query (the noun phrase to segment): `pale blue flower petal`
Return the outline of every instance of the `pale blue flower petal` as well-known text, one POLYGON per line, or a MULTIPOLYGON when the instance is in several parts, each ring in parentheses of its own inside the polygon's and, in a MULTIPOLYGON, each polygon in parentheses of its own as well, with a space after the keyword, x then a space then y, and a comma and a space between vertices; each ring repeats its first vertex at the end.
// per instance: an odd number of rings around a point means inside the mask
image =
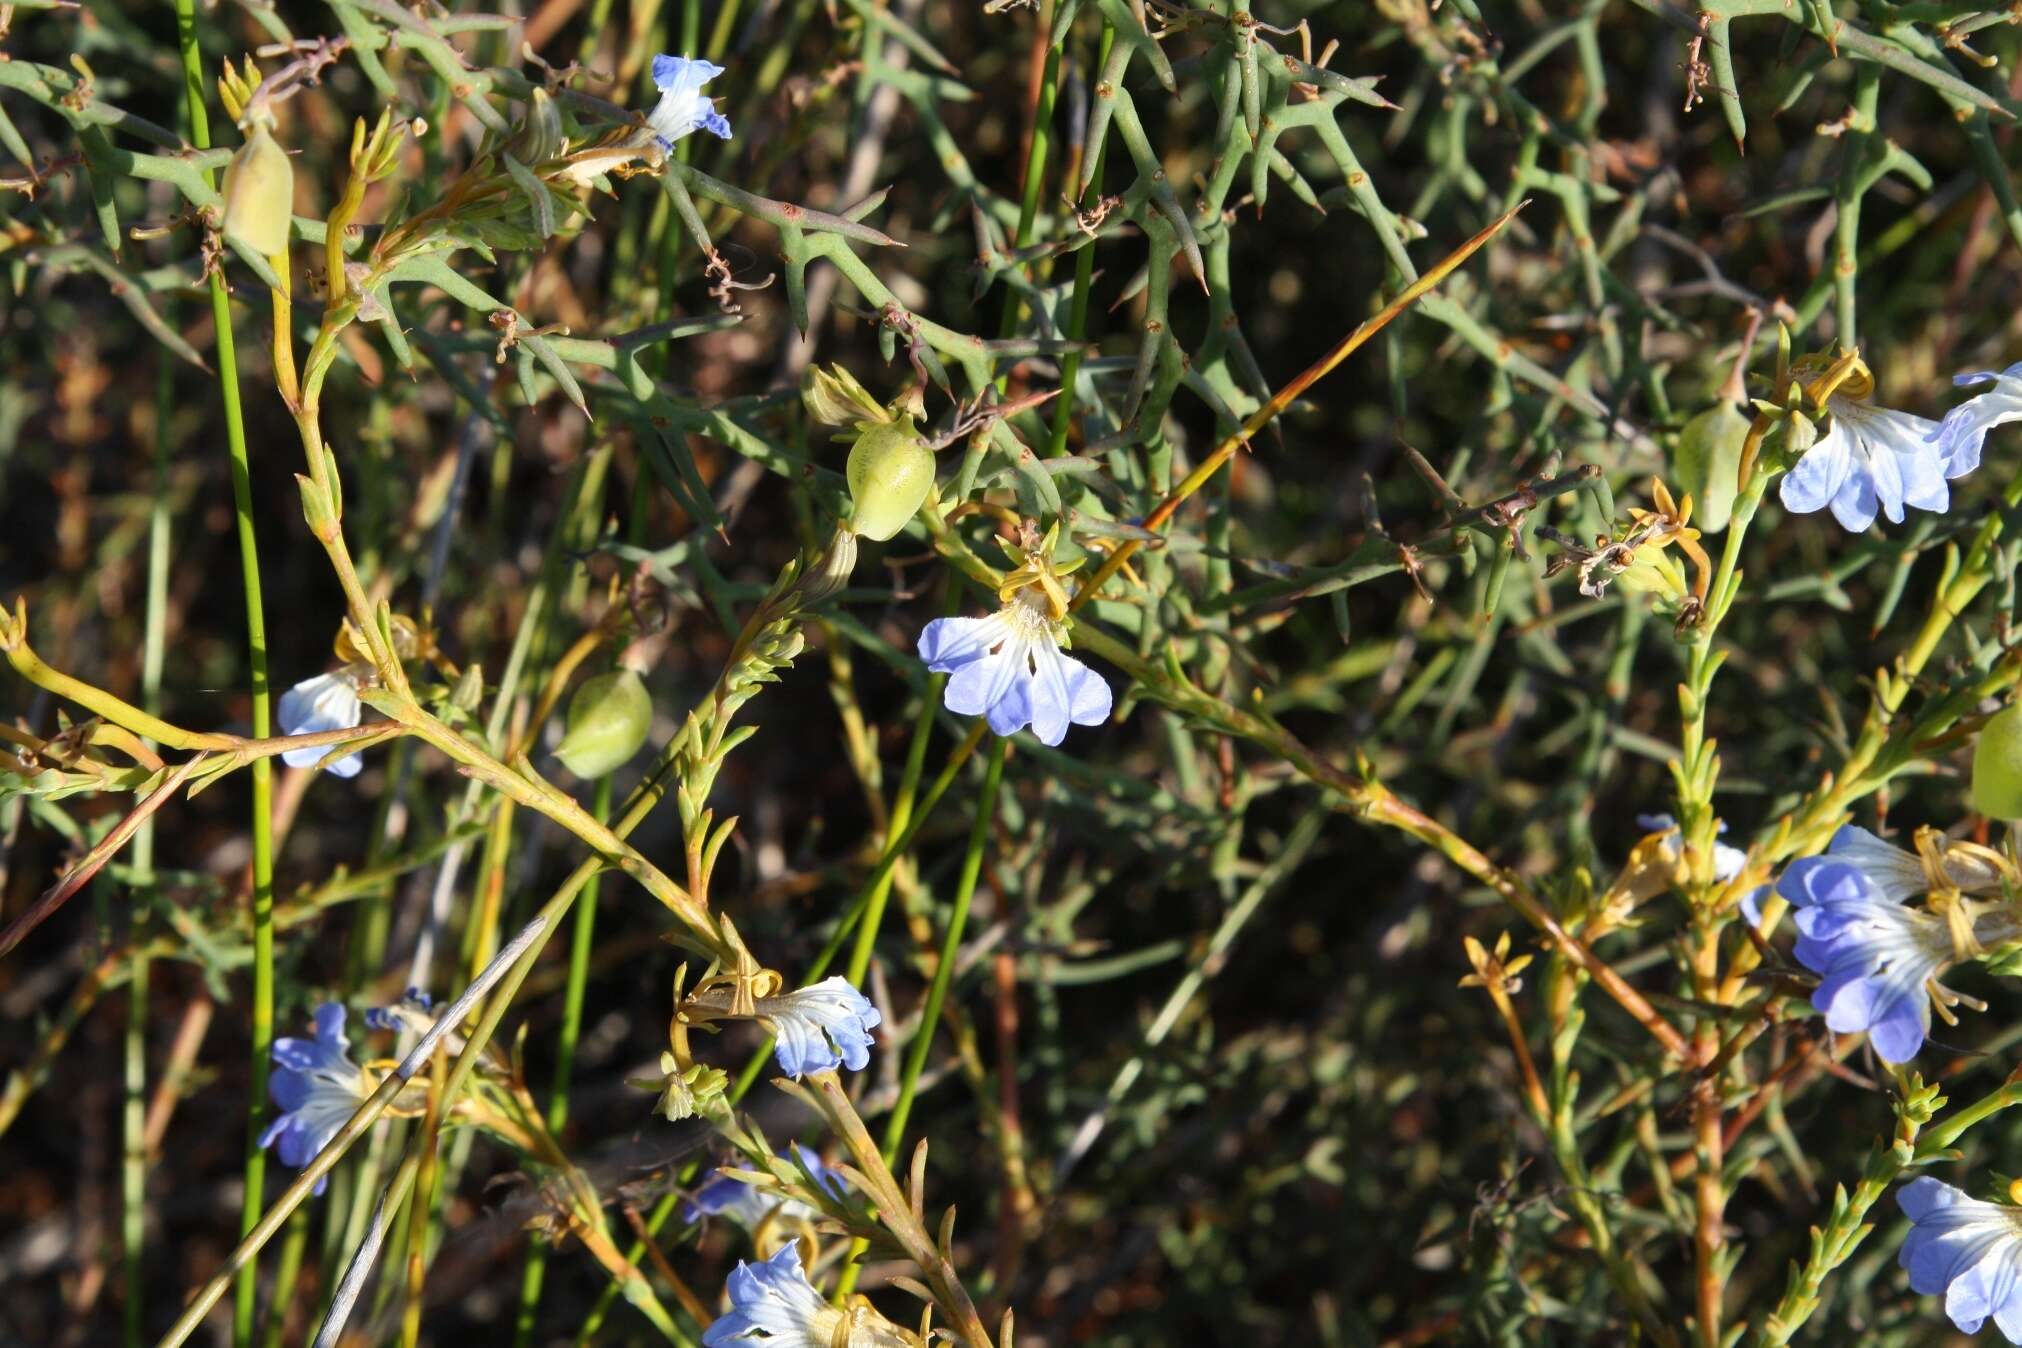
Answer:
MULTIPOLYGON (((278 1038, 270 1048, 274 1069, 269 1076, 269 1096, 282 1111, 261 1135, 260 1146, 274 1145, 283 1163, 299 1168, 308 1164, 345 1124, 368 1094, 365 1076, 350 1059, 345 1027, 346 1011, 340 1003, 324 1003, 314 1013, 316 1032, 314 1039, 278 1038)), ((315 1192, 322 1193, 326 1180, 319 1180, 315 1192)))
POLYGON ((663 92, 695 93, 711 80, 725 69, 706 60, 660 54, 655 56, 652 66, 652 75, 655 85, 663 92))
MULTIPOLYGON (((362 705, 355 685, 340 673, 326 673, 297 683, 281 696, 276 715, 282 735, 306 734, 357 727, 362 719, 362 705)), ((288 766, 300 768, 314 767, 331 752, 331 746, 321 745, 286 751, 281 757, 288 766)), ((355 777, 362 768, 362 756, 351 753, 330 764, 327 770, 337 778, 355 777)))
POLYGON ((1913 456, 1900 454, 1895 455, 1901 477, 1904 502, 1915 508, 1936 513, 1947 513, 1951 502, 1948 478, 1963 475, 1948 472, 1946 462, 1938 455, 1920 453, 1913 456))
POLYGON ((1898 1190, 1896 1201, 1913 1224, 1898 1253, 1898 1264, 1907 1271, 1912 1289, 1923 1295, 1944 1294, 1946 1315, 1962 1333, 1976 1334, 1990 1316, 2010 1343, 2022 1342, 2022 1208, 1973 1199, 1957 1188, 1923 1175, 1898 1190))
POLYGON ((1752 889, 1739 900, 1739 910, 1751 927, 1760 928, 1762 924, 1761 901, 1772 892, 1770 886, 1764 885, 1752 889))
POLYGON ((1075 725, 1098 726, 1107 722, 1112 708, 1112 693, 1106 681, 1080 661, 1063 655, 1062 659, 1069 696, 1070 718, 1075 725))
MULTIPOLYGON (((1028 655, 1022 647, 1014 649, 1007 644, 1006 648, 960 667, 952 674, 943 694, 944 705, 951 711, 961 715, 979 715, 992 712, 1012 690, 1030 679, 1028 655)), ((1004 729, 997 729, 1000 734, 1011 734, 1024 722, 1022 716, 1004 729)), ((993 716, 993 729, 998 727, 993 716)))
POLYGON ((704 1348, 733 1348, 737 1345, 757 1344, 767 1348, 829 1348, 834 1326, 839 1322, 840 1312, 829 1306, 808 1281, 800 1266, 798 1242, 788 1242, 769 1259, 755 1265, 741 1261, 726 1282, 732 1308, 709 1325, 703 1336, 704 1348))
MULTIPOLYGON (((1904 486, 1901 462, 1890 448, 1870 444, 1865 459, 1866 472, 1854 474, 1835 501, 1835 511, 1837 515, 1840 500, 1847 495, 1849 489, 1864 481, 1883 514, 1894 524, 1903 520, 1904 486)), ((1873 505, 1866 510, 1871 521, 1874 512, 1873 505)), ((1936 454, 1929 454, 1935 468, 1936 454)))
MULTIPOLYGON (((996 697, 986 708, 986 719, 992 731, 1001 737, 1013 735, 1033 720, 1034 681, 1028 667, 1006 683, 996 697)), ((953 690, 951 681, 948 705, 954 710, 953 690)), ((1047 743, 1058 745, 1057 737, 1047 743)))
MULTIPOLYGON (((1034 736, 1050 748, 1062 742, 1069 724, 1071 707, 1064 666, 1066 658, 1054 647, 1041 645, 1034 648, 1035 674, 1026 686, 1028 703, 1023 720, 1029 720, 1034 736)), ((1008 731, 999 729, 993 716, 992 728, 1000 734, 1013 733, 1017 727, 1015 722, 1008 731)))
MULTIPOLYGON (((707 1216, 727 1216, 748 1231, 756 1231, 768 1216, 778 1213, 813 1221, 818 1215, 814 1209, 799 1200, 761 1189, 720 1169, 694 1195, 683 1211, 683 1221, 693 1223, 707 1216)), ((843 1175, 823 1161, 820 1155, 802 1143, 794 1143, 794 1151, 816 1185, 840 1201, 848 1184, 843 1175)))
POLYGON ((1907 505, 1943 513, 1949 506, 1945 456, 1933 441, 1939 425, 1910 414, 1835 395, 1826 401, 1831 423, 1827 431, 1785 475, 1778 492, 1792 513, 1808 513, 1828 504, 1842 526, 1857 533, 1871 526, 1878 513, 1900 523, 1907 505))
POLYGON ((758 999, 756 1015, 774 1031, 776 1062, 783 1073, 794 1078, 843 1066, 854 1071, 866 1067, 873 1038, 870 1031, 881 1023, 881 1012, 842 976, 831 976, 822 982, 786 995, 758 999))
POLYGON ((418 1033, 423 1033, 434 1024, 430 1012, 433 1004, 431 996, 421 988, 410 986, 401 1001, 390 1006, 368 1008, 363 1016, 368 1028, 384 1031, 414 1030, 418 1033))
POLYGON ((1984 371, 1954 375, 1955 385, 1966 386, 1992 382, 1996 386, 1950 411, 1930 437, 1937 444, 1947 478, 1957 478, 1979 467, 1986 434, 1996 427, 2022 419, 2022 362, 2000 372, 1984 371))
MULTIPOLYGON (((1851 532, 1863 532, 1873 524, 1880 500, 1874 479, 1862 465, 1851 471, 1831 501, 1831 512, 1842 527, 1851 532)), ((1898 521, 1902 518, 1899 500, 1892 517, 1898 521)))
POLYGON ((1087 666, 1061 652, 1061 625, 1047 618, 1034 599, 1020 593, 996 613, 984 618, 945 618, 929 623, 918 640, 918 651, 930 670, 951 675, 943 694, 944 706, 960 715, 984 715, 993 733, 1008 736, 1029 725, 1041 743, 1057 747, 1071 724, 1098 725, 1108 720, 1112 695, 1106 683, 1087 666))
POLYGON ((1891 898, 1866 873, 1845 858, 1830 856, 1803 858, 1787 868, 1776 889, 1793 907, 1793 924, 1800 933, 1792 951, 1801 964, 1822 976, 1811 1000, 1835 1032, 1867 1032, 1877 1055, 1894 1064, 1912 1058, 1928 1035, 1930 1011, 1927 985, 1953 957, 1951 938, 1944 920, 1926 911, 1909 908, 1891 898))
POLYGON ((1811 513, 1824 508, 1833 501, 1853 470, 1853 454, 1851 442, 1835 425, 1797 460, 1779 483, 1779 496, 1785 508, 1794 513, 1811 513))
POLYGON ((726 140, 732 139, 730 125, 701 91, 703 86, 724 70, 707 61, 662 54, 656 57, 652 67, 655 84, 661 91, 659 100, 648 115, 648 121, 663 146, 670 150, 674 143, 697 130, 706 130, 726 140))
POLYGON ((917 644, 918 654, 932 672, 951 673, 962 666, 982 658, 1008 634, 999 614, 984 618, 952 617, 930 621, 923 630, 917 644))
MULTIPOLYGON (((1665 812, 1637 814, 1636 824, 1649 833, 1665 834, 1664 854, 1674 862, 1680 859, 1681 853, 1678 825, 1674 817, 1665 812)), ((1723 884, 1733 878, 1746 866, 1747 852, 1717 841, 1713 845, 1713 879, 1723 884)), ((1728 826, 1725 820, 1716 820, 1716 838, 1727 834, 1728 826)))
POLYGON ((1928 887, 1921 860, 1909 851, 1889 843, 1870 831, 1848 823, 1837 830, 1826 851, 1829 857, 1847 862, 1856 868, 1891 901, 1901 903, 1925 892, 1928 887))

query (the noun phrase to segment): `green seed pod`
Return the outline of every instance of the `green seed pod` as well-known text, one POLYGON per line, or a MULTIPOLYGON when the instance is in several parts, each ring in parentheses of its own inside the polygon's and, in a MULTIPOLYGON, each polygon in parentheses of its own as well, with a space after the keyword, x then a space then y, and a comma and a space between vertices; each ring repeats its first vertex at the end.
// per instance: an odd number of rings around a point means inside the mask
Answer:
POLYGON ((934 481, 934 456, 909 418, 890 423, 865 425, 848 455, 846 474, 853 503, 851 527, 857 535, 879 542, 891 538, 917 513, 934 481))
POLYGON ((652 701, 639 674, 629 670, 618 670, 593 677, 582 684, 571 699, 567 715, 568 731, 556 752, 562 763, 579 778, 592 780, 603 777, 633 757, 646 741, 652 718, 652 701))
POLYGON ((1971 798, 1974 809, 1991 818, 2009 820, 2022 819, 2022 705, 2010 705, 1993 716, 1982 728, 1975 744, 1971 783, 1971 798))
POLYGON ((1737 490, 1737 479, 1742 448, 1752 420, 1724 399, 1693 417, 1681 432, 1673 456, 1673 476, 1678 487, 1695 501, 1691 523, 1707 534, 1720 532, 1728 524, 1737 490))
POLYGON ((223 232, 265 257, 286 251, 292 215, 292 169, 287 153, 274 141, 264 121, 256 121, 246 141, 227 166, 223 184, 223 232))

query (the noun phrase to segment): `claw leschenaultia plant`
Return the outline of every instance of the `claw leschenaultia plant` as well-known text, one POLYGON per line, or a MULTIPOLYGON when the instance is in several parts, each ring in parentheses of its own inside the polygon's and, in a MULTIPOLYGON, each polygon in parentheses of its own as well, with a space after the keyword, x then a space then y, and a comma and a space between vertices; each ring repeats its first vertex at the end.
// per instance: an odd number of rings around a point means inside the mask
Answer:
POLYGON ((563 2, 495 14, 465 5, 196 6, 125 0, 0 5, 1 648, 14 692, 0 728, 1 1172, 18 1213, 0 1339, 149 1343, 661 1342, 743 1348, 1012 1348, 1023 1343, 1931 1344, 1952 1331, 2022 1341, 2017 1018, 2022 1015, 2022 644, 2014 625, 2022 499, 2022 218, 2009 165, 2022 21, 1974 4, 1115 0, 563 2))

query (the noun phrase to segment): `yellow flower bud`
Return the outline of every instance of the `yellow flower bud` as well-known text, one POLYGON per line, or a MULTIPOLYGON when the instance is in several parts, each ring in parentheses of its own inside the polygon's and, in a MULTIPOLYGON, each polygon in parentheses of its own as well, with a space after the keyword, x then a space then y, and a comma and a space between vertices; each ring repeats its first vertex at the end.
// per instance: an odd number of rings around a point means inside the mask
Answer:
POLYGON ((853 503, 851 528, 859 536, 877 541, 890 539, 917 513, 934 481, 934 455, 922 439, 915 423, 908 418, 894 422, 864 425, 848 457, 846 475, 853 503))
POLYGON ((567 715, 568 731, 557 750, 557 757, 576 777, 593 780, 608 774, 634 756, 646 741, 652 718, 652 702, 639 674, 629 670, 618 670, 587 679, 572 696, 567 715))
POLYGON ((286 251, 292 216, 292 169, 287 153, 274 141, 264 120, 256 120, 246 141, 227 166, 223 186, 224 209, 223 230, 229 236, 265 257, 286 251))

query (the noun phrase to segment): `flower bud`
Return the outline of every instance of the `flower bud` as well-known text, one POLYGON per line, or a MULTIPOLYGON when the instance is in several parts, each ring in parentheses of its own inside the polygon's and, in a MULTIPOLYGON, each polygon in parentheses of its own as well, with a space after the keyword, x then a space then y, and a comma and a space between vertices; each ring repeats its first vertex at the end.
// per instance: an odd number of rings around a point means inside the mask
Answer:
POLYGON ((715 1116, 723 1112, 723 1095, 728 1085, 727 1072, 700 1064, 681 1069, 673 1054, 663 1051, 659 1058, 663 1078, 659 1086, 661 1093, 654 1112, 671 1121, 678 1121, 701 1114, 715 1116))
POLYGON ((292 169, 287 153, 274 141, 264 120, 256 120, 245 142, 227 165, 223 185, 223 232, 265 257, 286 251, 292 216, 292 169))
POLYGON ((1981 729, 1975 745, 1971 781, 1971 799, 1974 809, 1991 818, 2009 820, 2022 819, 2022 705, 2010 705, 1991 717, 1981 729))
POLYGON ((574 693, 567 714, 568 731, 556 752, 561 762, 576 776, 586 779, 602 778, 634 756, 645 742, 652 720, 652 702, 640 676, 631 670, 617 670, 588 679, 574 693))
POLYGON ((516 159, 529 166, 542 164, 560 155, 566 147, 559 107, 544 89, 536 87, 531 93, 525 120, 511 143, 511 151, 516 159))
POLYGON ((812 419, 829 425, 848 426, 864 422, 875 423, 887 422, 892 418, 846 368, 835 366, 830 371, 812 368, 803 382, 802 396, 805 409, 812 419))
POLYGON ((825 552, 813 559, 797 584, 799 602, 805 605, 819 604, 832 597, 846 586, 854 569, 858 553, 857 536, 847 526, 838 528, 825 552))
POLYGON ((1673 479, 1695 502, 1692 523, 1706 534, 1721 532, 1728 524, 1735 496, 1741 453, 1752 420, 1724 399, 1689 420, 1680 435, 1673 455, 1673 479))
POLYGON ((934 481, 934 456, 909 418, 890 423, 865 425, 848 455, 846 474, 853 505, 851 528, 860 536, 879 542, 891 538, 917 513, 934 481))

